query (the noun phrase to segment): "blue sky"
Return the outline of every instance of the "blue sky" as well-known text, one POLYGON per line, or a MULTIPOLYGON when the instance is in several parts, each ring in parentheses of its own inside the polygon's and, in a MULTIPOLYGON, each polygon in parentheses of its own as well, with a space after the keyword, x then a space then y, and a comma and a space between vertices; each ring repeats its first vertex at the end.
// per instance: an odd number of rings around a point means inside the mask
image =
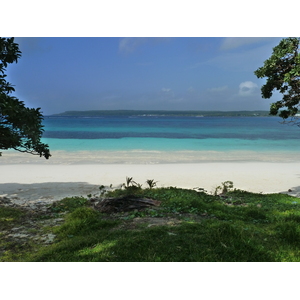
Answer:
POLYGON ((54 38, 23 37, 14 39, 19 44, 22 55, 18 63, 7 66, 8 81, 15 85, 16 92, 14 95, 31 107, 41 107, 41 111, 46 115, 72 110, 138 109, 175 110, 269 110, 269 104, 277 99, 278 95, 269 100, 261 99, 260 88, 264 81, 256 78, 253 72, 271 55, 273 47, 277 45, 282 38, 244 37, 227 38, 223 37, 196 37, 170 38, 138 37, 134 38, 124 37, 84 37, 54 38))

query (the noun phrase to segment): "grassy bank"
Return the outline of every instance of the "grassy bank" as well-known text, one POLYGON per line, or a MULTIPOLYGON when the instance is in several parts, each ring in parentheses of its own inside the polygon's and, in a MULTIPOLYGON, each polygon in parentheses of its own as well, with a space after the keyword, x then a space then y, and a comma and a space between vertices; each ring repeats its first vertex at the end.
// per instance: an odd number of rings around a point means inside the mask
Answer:
MULTIPOLYGON (((27 243, 20 248, 10 245, 1 244, 3 250, 0 259, 4 261, 37 261, 44 262, 52 261, 57 262, 61 261, 144 262, 148 261, 155 262, 166 261, 195 262, 205 261, 212 262, 283 261, 296 262, 300 261, 300 199, 282 194, 257 194, 239 190, 225 191, 222 196, 218 195, 210 195, 202 191, 182 189, 174 187, 164 188, 151 188, 143 189, 136 186, 129 186, 106 194, 110 197, 118 197, 126 195, 149 198, 161 201, 160 206, 149 208, 141 211, 135 210, 130 212, 109 214, 101 213, 93 208, 87 198, 67 198, 49 207, 47 214, 30 216, 32 220, 37 222, 46 219, 63 218, 63 222, 54 226, 43 226, 43 232, 55 236, 54 242, 49 245, 34 243, 27 243)), ((23 222, 25 214, 17 209, 11 209, 0 207, 1 228, 2 232, 23 222)))

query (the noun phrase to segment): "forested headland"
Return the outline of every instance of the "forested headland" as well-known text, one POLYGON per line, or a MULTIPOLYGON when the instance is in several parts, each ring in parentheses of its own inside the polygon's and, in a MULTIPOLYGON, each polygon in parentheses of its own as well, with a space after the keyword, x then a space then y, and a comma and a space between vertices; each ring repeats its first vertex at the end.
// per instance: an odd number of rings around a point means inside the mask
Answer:
POLYGON ((62 113, 50 115, 52 116, 73 117, 92 117, 115 116, 159 116, 182 117, 245 117, 266 116, 270 116, 268 111, 215 111, 182 111, 160 110, 88 110, 86 111, 66 111, 62 113))

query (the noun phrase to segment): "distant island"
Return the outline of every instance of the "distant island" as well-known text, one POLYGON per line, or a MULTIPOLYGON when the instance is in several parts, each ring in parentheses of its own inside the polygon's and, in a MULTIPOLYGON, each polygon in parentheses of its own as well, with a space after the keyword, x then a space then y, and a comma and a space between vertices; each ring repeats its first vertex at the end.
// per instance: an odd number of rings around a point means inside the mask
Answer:
POLYGON ((50 115, 48 116, 53 117, 94 117, 117 116, 143 116, 147 117, 156 116, 161 116, 184 117, 245 117, 270 116, 268 111, 182 111, 160 110, 90 110, 86 111, 66 111, 62 113, 50 115))

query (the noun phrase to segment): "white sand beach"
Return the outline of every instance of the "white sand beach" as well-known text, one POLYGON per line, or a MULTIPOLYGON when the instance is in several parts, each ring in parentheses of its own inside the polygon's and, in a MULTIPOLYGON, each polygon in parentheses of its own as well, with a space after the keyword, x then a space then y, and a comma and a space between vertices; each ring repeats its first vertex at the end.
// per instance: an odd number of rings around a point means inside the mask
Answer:
MULTIPOLYGON (((300 161, 277 161, 278 157, 268 161, 248 159, 236 156, 236 160, 231 159, 215 160, 204 160, 196 162, 192 159, 187 162, 169 163, 164 160, 154 163, 145 163, 145 155, 131 154, 124 160, 124 156, 120 157, 124 162, 120 163, 104 163, 94 162, 90 157, 81 157, 76 161, 75 156, 63 159, 63 156, 51 158, 47 162, 45 159, 25 154, 13 153, 9 158, 4 156, 0 158, 0 196, 11 198, 17 203, 43 201, 50 202, 68 196, 84 196, 99 193, 99 185, 118 187, 125 182, 126 176, 131 177, 146 188, 145 180, 150 179, 158 180, 157 187, 164 187, 173 186, 185 188, 193 188, 200 187, 210 192, 214 191, 216 186, 225 181, 233 181, 235 188, 256 192, 269 193, 286 192, 290 189, 293 191, 288 194, 297 195, 300 191, 300 161), (88 163, 81 163, 85 158, 88 163)), ((171 154, 169 158, 172 161, 171 154)))

